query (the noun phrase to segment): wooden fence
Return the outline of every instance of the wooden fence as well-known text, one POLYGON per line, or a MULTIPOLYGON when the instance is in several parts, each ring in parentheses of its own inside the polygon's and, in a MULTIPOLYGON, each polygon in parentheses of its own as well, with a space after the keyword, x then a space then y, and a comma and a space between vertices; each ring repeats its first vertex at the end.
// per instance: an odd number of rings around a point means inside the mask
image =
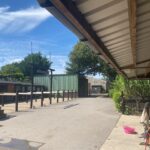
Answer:
POLYGON ((125 113, 128 114, 138 114, 142 112, 145 104, 146 102, 150 102, 150 98, 145 99, 147 100, 137 99, 127 99, 121 98, 121 111, 124 115, 125 113))
POLYGON ((66 100, 74 99, 72 98, 77 98, 78 96, 78 92, 71 90, 72 91, 67 90, 69 91, 61 91, 57 90, 59 91, 53 91, 52 93, 50 92, 45 91, 37 92, 28 92, 22 93, 24 92, 18 92, 18 91, 15 93, 0 93, 1 104, 0 102, 0 104, 3 106, 8 103, 15 103, 15 109, 16 113, 19 109, 18 107, 19 102, 24 102, 22 101, 30 102, 30 108, 33 108, 33 100, 36 99, 36 100, 39 99, 41 100, 41 107, 43 107, 44 98, 49 98, 49 103, 52 104, 52 99, 53 97, 57 99, 57 103, 59 103, 59 100, 61 97, 63 102, 66 97, 68 99, 66 100), (11 98, 11 101, 8 100, 8 98, 11 98))

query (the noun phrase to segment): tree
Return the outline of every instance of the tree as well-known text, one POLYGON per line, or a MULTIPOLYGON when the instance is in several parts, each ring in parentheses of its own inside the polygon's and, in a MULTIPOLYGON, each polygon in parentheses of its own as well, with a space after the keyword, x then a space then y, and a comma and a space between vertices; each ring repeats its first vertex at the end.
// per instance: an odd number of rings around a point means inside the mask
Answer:
POLYGON ((25 76, 25 78, 26 78, 30 76, 33 71, 33 75, 41 74, 40 71, 43 72, 48 72, 49 67, 50 69, 51 62, 49 62, 49 61, 46 57, 42 56, 43 55, 39 52, 37 53, 30 54, 24 58, 21 62, 9 64, 6 65, 1 67, 0 73, 1 77, 9 77, 21 80, 23 80, 25 76))
POLYGON ((72 74, 85 75, 96 75, 97 73, 101 74, 110 80, 111 80, 115 79, 116 73, 113 69, 112 69, 97 55, 85 44, 82 42, 78 42, 74 47, 72 52, 70 53, 69 58, 69 62, 67 63, 66 70, 68 74, 72 74))
POLYGON ((33 71, 33 75, 41 74, 40 73, 40 71, 43 71, 48 72, 49 67, 50 69, 51 62, 49 62, 49 61, 46 57, 42 56, 43 55, 39 52, 37 53, 29 54, 29 55, 25 57, 23 61, 21 61, 21 63, 19 65, 20 70, 22 71, 25 76, 30 76, 32 71, 33 71))
POLYGON ((13 64, 8 64, 4 66, 2 66, 1 70, 1 74, 6 75, 14 74, 19 73, 21 73, 21 71, 19 67, 18 68, 17 63, 11 63, 13 64))
POLYGON ((24 75, 23 74, 18 66, 18 63, 11 63, 13 64, 8 64, 4 66, 3 65, 0 71, 0 74, 1 78, 5 78, 6 80, 6 78, 9 79, 7 78, 12 79, 16 79, 17 78, 19 80, 23 80, 24 79, 24 75))

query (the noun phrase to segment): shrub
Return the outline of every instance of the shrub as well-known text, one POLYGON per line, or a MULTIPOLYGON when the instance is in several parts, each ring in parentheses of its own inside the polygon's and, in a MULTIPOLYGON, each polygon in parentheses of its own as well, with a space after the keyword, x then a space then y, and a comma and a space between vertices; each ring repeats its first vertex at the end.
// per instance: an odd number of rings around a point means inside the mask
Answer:
POLYGON ((109 96, 112 97, 115 103, 115 105, 118 111, 120 111, 120 102, 121 98, 120 98, 123 91, 124 95, 125 100, 126 99, 130 98, 134 98, 136 102, 137 103, 142 100, 144 100, 150 97, 150 80, 128 80, 123 77, 124 76, 118 75, 114 81, 112 82, 111 87, 109 91, 109 96))

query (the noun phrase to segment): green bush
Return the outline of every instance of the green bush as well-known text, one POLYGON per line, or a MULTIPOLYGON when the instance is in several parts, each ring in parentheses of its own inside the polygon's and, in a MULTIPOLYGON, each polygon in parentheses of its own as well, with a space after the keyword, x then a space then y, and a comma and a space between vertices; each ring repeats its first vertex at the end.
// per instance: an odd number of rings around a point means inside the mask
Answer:
POLYGON ((123 91, 124 97, 125 99, 134 98, 136 102, 150 98, 150 80, 128 80, 123 77, 124 76, 118 75, 114 81, 112 82, 109 92, 109 96, 114 100, 115 104, 116 107, 119 112, 120 110, 120 102, 121 98, 120 98, 123 91))
POLYGON ((111 85, 111 89, 109 91, 109 96, 112 97, 115 103, 115 105, 118 111, 120 111, 120 97, 123 90, 124 92, 125 84, 124 86, 125 81, 124 83, 124 78, 121 76, 117 76, 115 80, 111 85))
POLYGON ((112 97, 115 103, 115 105, 118 111, 119 110, 120 112, 120 99, 121 93, 119 92, 114 92, 113 97, 112 97))

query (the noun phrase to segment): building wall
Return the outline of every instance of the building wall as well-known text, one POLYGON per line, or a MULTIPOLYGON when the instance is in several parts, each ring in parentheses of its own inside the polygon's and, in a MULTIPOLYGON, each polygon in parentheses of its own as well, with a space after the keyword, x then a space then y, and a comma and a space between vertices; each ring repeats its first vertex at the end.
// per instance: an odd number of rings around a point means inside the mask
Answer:
POLYGON ((108 81, 99 79, 92 77, 87 77, 89 86, 89 94, 92 94, 92 89, 93 91, 94 87, 98 87, 102 89, 100 90, 101 92, 104 88, 105 91, 107 91, 107 82, 108 81))
MULTIPOLYGON (((13 82, 9 81, 11 82, 7 81, 6 82, 4 81, 1 82, 0 80, 0 92, 3 92, 14 93, 18 90, 21 92, 27 92, 31 91, 31 84, 29 83, 17 82, 13 82)), ((33 89, 35 90, 33 91, 42 91, 40 90, 44 89, 44 87, 39 85, 34 85, 33 89)))

